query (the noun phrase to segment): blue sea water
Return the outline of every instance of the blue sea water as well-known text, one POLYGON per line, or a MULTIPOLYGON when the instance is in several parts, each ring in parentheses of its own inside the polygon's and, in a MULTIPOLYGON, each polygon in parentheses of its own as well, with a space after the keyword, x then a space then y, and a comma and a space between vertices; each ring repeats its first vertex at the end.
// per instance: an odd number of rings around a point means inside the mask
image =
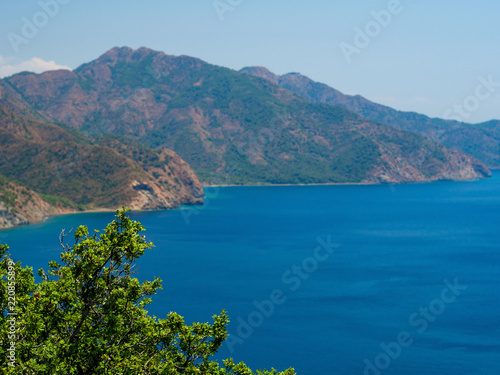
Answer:
MULTIPOLYGON (((306 375, 451 374, 500 375, 500 174, 496 173, 492 179, 465 183, 450 182, 395 186, 314 186, 209 188, 205 206, 165 212, 133 213, 132 217, 145 224, 147 237, 157 246, 139 260, 141 280, 162 277, 164 287, 149 310, 161 318, 171 310, 185 316, 187 322, 208 321, 224 307, 230 316, 230 340, 221 349, 219 358, 232 357, 237 361, 244 361, 254 369, 294 367, 298 373, 306 375)), ((110 213, 59 216, 43 223, 0 232, 0 241, 9 244, 14 257, 37 270, 59 255, 58 237, 60 230, 84 224, 92 228, 103 228, 114 216, 110 213)))

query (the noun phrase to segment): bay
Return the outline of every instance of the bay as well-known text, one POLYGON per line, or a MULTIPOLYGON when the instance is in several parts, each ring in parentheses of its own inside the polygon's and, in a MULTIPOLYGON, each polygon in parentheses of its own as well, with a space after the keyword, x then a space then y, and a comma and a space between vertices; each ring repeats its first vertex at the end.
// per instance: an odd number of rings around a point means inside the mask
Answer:
MULTIPOLYGON (((164 288, 154 299, 149 311, 160 318, 172 310, 184 316, 187 322, 208 321, 224 307, 232 320, 228 328, 231 337, 221 349, 218 358, 232 357, 237 361, 244 361, 254 369, 294 367, 299 374, 483 374, 500 374, 500 173, 495 173, 492 179, 465 183, 450 182, 391 186, 307 186, 207 188, 206 206, 172 211, 131 213, 147 228, 147 237, 157 246, 139 260, 138 277, 143 280, 162 277, 164 288)), ((58 238, 61 229, 85 225, 99 230, 113 219, 113 213, 94 213, 55 217, 42 223, 0 232, 0 242, 10 244, 12 256, 37 270, 60 255, 58 238)))

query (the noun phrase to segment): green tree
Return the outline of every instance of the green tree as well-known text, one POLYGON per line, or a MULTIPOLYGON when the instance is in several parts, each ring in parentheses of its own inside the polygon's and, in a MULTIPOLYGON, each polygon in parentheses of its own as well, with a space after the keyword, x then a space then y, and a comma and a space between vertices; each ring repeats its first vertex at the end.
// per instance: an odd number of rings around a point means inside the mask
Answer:
MULTIPOLYGON (((213 316, 213 323, 196 323, 190 326, 185 324, 181 316, 171 312, 163 320, 149 315, 145 308, 151 302, 151 298, 162 285, 159 278, 141 283, 132 277, 137 259, 154 245, 139 234, 145 229, 140 223, 130 219, 124 211, 117 211, 117 218, 101 232, 90 234, 87 227, 81 226, 74 233, 75 243, 71 246, 65 245, 65 234, 61 234, 62 251, 60 264, 55 261, 49 262, 49 271, 39 270, 40 282, 35 279, 32 268, 22 267, 20 262, 15 263, 11 259, 6 245, 0 246, 0 300, 2 311, 0 326, 0 369, 2 374, 45 374, 49 375, 116 374, 208 374, 229 375, 233 374, 250 375, 254 373, 243 363, 236 364, 230 359, 224 361, 223 366, 211 359, 226 338, 228 318, 225 311, 213 316), (12 289, 15 289, 15 335, 11 333, 12 289), (15 366, 11 365, 8 358, 11 342, 15 342, 15 366)), ((273 369, 256 372, 263 375, 294 375, 293 368, 280 373, 273 369)))

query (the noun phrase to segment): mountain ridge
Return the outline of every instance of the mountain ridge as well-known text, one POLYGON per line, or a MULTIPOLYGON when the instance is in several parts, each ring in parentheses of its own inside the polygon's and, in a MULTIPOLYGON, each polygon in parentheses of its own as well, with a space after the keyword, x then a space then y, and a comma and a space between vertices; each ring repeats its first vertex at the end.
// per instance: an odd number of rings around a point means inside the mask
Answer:
POLYGON ((484 162, 488 167, 496 169, 500 168, 500 121, 493 120, 475 125, 437 118, 433 118, 414 112, 400 111, 384 105, 375 103, 359 95, 346 95, 326 84, 314 81, 306 76, 295 73, 286 74, 279 76, 271 72, 267 68, 259 67, 244 67, 240 72, 268 80, 299 95, 311 101, 335 106, 338 105, 357 113, 368 119, 395 127, 400 129, 407 130, 421 134, 441 143, 447 147, 469 154, 484 162))
POLYGON ((391 183, 474 179, 487 177, 490 173, 480 162, 466 155, 450 150, 419 136, 367 120, 351 111, 322 104, 315 104, 288 90, 229 69, 212 65, 190 56, 172 56, 145 48, 115 47, 93 61, 82 65, 73 71, 58 71, 35 75, 26 74, 10 77, 6 80, 42 115, 92 136, 111 133, 130 138, 151 148, 163 147, 172 149, 191 165, 204 182, 209 184, 214 182, 243 184, 256 183, 336 183, 340 182, 391 183))

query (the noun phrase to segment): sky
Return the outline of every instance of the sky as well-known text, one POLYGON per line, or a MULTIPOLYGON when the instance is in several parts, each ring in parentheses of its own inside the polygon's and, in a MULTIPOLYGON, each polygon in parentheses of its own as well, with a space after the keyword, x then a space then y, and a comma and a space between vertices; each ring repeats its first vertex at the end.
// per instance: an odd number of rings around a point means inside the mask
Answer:
POLYGON ((376 102, 398 109, 474 123, 500 118, 500 21, 500 2, 493 0, 371 0, 361 1, 317 0, 86 0, 2 0, 0 4, 0 78, 25 70, 39 72, 54 69, 73 69, 98 57, 114 46, 147 47, 173 55, 187 55, 200 58, 210 63, 238 70, 246 66, 264 66, 277 74, 299 72, 347 94, 358 94, 376 102))

